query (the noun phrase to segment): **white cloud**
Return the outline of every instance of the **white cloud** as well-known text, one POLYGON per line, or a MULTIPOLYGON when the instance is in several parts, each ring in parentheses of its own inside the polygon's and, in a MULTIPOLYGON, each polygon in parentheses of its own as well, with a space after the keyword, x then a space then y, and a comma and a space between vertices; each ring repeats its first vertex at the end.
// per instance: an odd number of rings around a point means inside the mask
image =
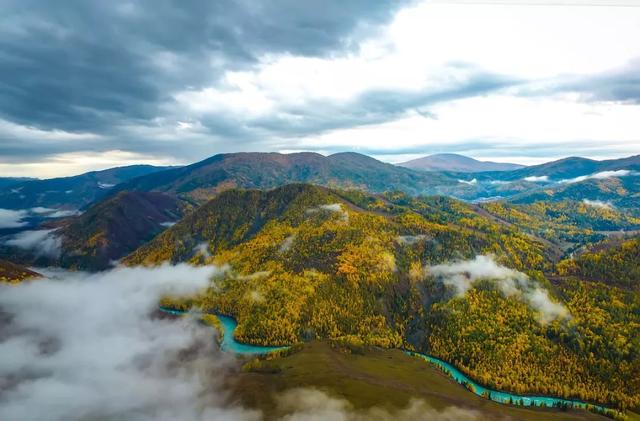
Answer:
POLYGON ((280 253, 284 253, 291 249, 293 245, 296 238, 296 234, 292 234, 285 238, 283 242, 280 244, 279 251, 280 253))
POLYGON ((29 209, 29 211, 38 215, 42 215, 51 218, 58 218, 78 215, 82 213, 77 210, 69 210, 55 209, 43 207, 36 207, 29 209))
POLYGON ((611 210, 615 209, 614 205, 611 202, 607 201, 595 200, 583 199, 583 203, 587 205, 592 207, 611 210))
POLYGON ((343 209, 342 205, 339 203, 334 203, 330 204, 326 204, 320 205, 316 207, 310 208, 306 210, 306 213, 313 214, 322 211, 326 211, 338 214, 340 215, 343 221, 348 222, 348 216, 349 216, 347 211, 343 209))
MULTIPOLYGON (((142 123, 126 122, 116 128, 118 137, 142 139, 127 145, 144 145, 140 153, 116 149, 94 153, 87 151, 53 155, 42 162, 0 163, 0 174, 50 176, 80 172, 135 162, 174 164, 205 157, 207 153, 255 150, 361 150, 398 163, 394 155, 455 151, 480 158, 529 164, 573 154, 602 158, 632 154, 640 149, 640 105, 629 101, 585 102, 585 92, 554 93, 552 87, 627 68, 640 54, 640 8, 568 6, 556 5, 492 4, 457 1, 420 1, 399 12, 386 27, 377 28, 367 40, 349 39, 352 48, 319 57, 266 53, 258 58, 258 64, 242 71, 232 66, 211 85, 180 83, 181 90, 165 93, 173 101, 160 107, 163 114, 142 123), (343 115, 331 115, 330 108, 351 110, 361 96, 371 93, 390 93, 400 98, 425 95, 436 99, 394 109, 392 97, 389 110, 374 110, 371 117, 342 121, 343 115), (520 84, 492 92, 461 91, 459 96, 438 98, 438 93, 463 87, 478 74, 491 74, 520 84), (227 135, 207 125, 222 117, 242 133, 227 135), (188 140, 191 146, 177 161, 169 155, 177 149, 166 146, 188 140), (157 142, 157 153, 149 152, 151 140, 157 142), (291 127, 301 127, 300 133, 290 133, 291 127)), ((47 131, 0 121, 0 130, 19 138, 39 138, 83 145, 85 140, 97 141, 96 134, 47 131)), ((174 53, 159 51, 150 56, 153 64, 179 76, 180 66, 174 53)), ((210 66, 212 58, 205 55, 203 66, 210 66)))
POLYGON ((17 234, 5 242, 6 245, 13 246, 26 250, 32 250, 36 256, 43 256, 52 258, 56 258, 60 255, 61 247, 61 240, 59 236, 55 235, 55 229, 46 230, 24 231, 17 234))
MULTIPOLYGON (((448 4, 423 1, 398 13, 394 20, 374 37, 362 41, 355 52, 323 58, 283 55, 265 55, 256 70, 227 72, 224 83, 218 86, 179 93, 176 97, 197 119, 204 114, 232 110, 234 117, 250 123, 253 117, 278 116, 296 121, 306 118, 304 106, 311 104, 348 104, 364 93, 375 91, 403 94, 432 93, 460 86, 479 70, 526 81, 527 89, 542 88, 560 80, 569 81, 623 67, 640 54, 640 45, 631 41, 640 37, 640 10, 624 8, 541 6, 496 4, 448 4)), ((263 144, 278 150, 375 150, 378 157, 388 152, 391 160, 398 149, 455 150, 475 156, 524 163, 545 160, 526 156, 527 152, 548 148, 546 159, 565 156, 579 148, 581 154, 600 157, 634 153, 640 146, 640 129, 635 122, 640 118, 640 105, 628 103, 586 103, 578 93, 523 95, 519 86, 483 95, 468 93, 468 98, 443 100, 429 106, 428 112, 439 118, 425 118, 421 112, 400 113, 390 121, 360 125, 356 122, 325 132, 316 132, 295 139, 277 134, 263 144)))
POLYGON ((203 242, 198 244, 193 248, 193 252, 202 256, 205 258, 208 258, 212 256, 210 250, 209 251, 209 246, 207 242, 203 242))
POLYGON ((58 271, 49 274, 53 279, 29 282, 16 286, 0 286, 0 306, 13 317, 3 326, 3 340, 0 344, 0 377, 13 379, 11 384, 5 385, 0 403, 0 418, 6 420, 69 420, 92 419, 163 420, 183 419, 204 421, 212 419, 257 420, 261 415, 239 408, 222 408, 223 395, 218 379, 222 368, 233 363, 232 358, 218 351, 213 339, 214 331, 186 318, 175 321, 150 317, 163 294, 191 294, 206 287, 217 269, 211 266, 196 268, 185 265, 171 266, 165 265, 157 268, 120 268, 96 274, 58 271))
POLYGON ((24 226, 28 224, 22 220, 29 215, 25 210, 17 210, 1 209, 0 207, 0 228, 16 228, 24 226))
POLYGON ((402 235, 397 237, 396 240, 399 244, 404 245, 412 245, 416 244, 421 241, 423 241, 429 238, 428 236, 423 234, 418 234, 420 235, 402 235))
POLYGON ((55 209, 48 208, 44 207, 33 207, 35 208, 31 208, 30 211, 37 214, 44 214, 51 213, 55 211, 55 209))
POLYGON ((337 203, 332 203, 334 204, 330 204, 320 205, 319 208, 321 209, 339 213, 342 212, 342 208, 341 204, 337 203))
POLYGON ((59 130, 43 130, 33 127, 17 124, 6 120, 0 119, 0 134, 6 138, 23 138, 36 139, 46 141, 84 141, 88 140, 99 139, 99 135, 92 133, 76 133, 59 130))
POLYGON ((491 280, 502 292, 506 297, 515 296, 521 297, 539 315, 538 320, 542 323, 547 323, 555 319, 568 317, 568 310, 560 303, 551 300, 547 290, 543 289, 534 281, 530 280, 526 274, 497 264, 492 257, 479 255, 472 260, 459 261, 448 264, 437 265, 426 268, 427 273, 433 276, 445 285, 452 287, 458 296, 462 296, 473 287, 474 283, 481 280, 491 280))
POLYGON ((533 182, 547 182, 549 181, 549 177, 545 175, 546 176, 530 176, 526 177, 523 179, 524 181, 533 182))
POLYGON ((78 210, 58 210, 48 215, 51 218, 59 218, 73 216, 79 215, 83 213, 78 210))
POLYGON ((610 178, 619 177, 623 177, 636 174, 629 170, 617 170, 613 171, 605 171, 583 176, 576 177, 571 179, 562 180, 561 183, 575 183, 580 182, 591 179, 601 180, 610 178))
POLYGON ((469 181, 460 179, 459 178, 458 182, 461 183, 469 185, 476 185, 478 182, 479 181, 475 178, 469 181))

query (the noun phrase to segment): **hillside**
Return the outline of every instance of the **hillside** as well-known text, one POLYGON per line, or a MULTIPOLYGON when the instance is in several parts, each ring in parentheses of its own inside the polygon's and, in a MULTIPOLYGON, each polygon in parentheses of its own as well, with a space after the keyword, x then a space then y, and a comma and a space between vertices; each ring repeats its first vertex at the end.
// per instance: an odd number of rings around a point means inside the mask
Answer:
POLYGON ((40 274, 24 267, 4 260, 0 260, 0 283, 19 283, 25 280, 36 278, 41 276, 40 274))
POLYGON ((168 226, 181 218, 184 211, 184 205, 172 196, 155 192, 122 192, 89 208, 86 212, 73 219, 55 233, 61 240, 60 265, 80 269, 103 269, 109 266, 111 262, 119 259, 151 239, 168 226))
POLYGON ((400 166, 416 170, 427 171, 475 172, 494 171, 507 171, 519 169, 524 167, 523 165, 508 163, 502 163, 487 161, 481 161, 462 155, 446 153, 448 154, 435 154, 412 160, 398 164, 400 166))
POLYGON ((187 207, 183 202, 172 196, 156 192, 120 192, 90 207, 81 215, 46 224, 39 230, 32 230, 15 236, 13 241, 9 240, 0 245, 0 256, 19 263, 41 266, 55 265, 67 268, 87 270, 102 270, 148 241, 182 217, 187 207))
POLYGON ((575 276, 581 279, 600 282, 629 289, 640 291, 640 237, 624 240, 614 239, 595 244, 586 251, 572 258, 566 259, 558 264, 558 273, 563 276, 575 276))
POLYGON ((79 209, 107 195, 114 186, 130 179, 164 170, 166 167, 156 167, 148 165, 133 165, 124 167, 113 168, 101 171, 93 171, 76 176, 39 180, 22 181, 18 183, 12 183, 0 189, 0 208, 11 209, 25 209, 39 207, 57 209, 79 209))
POLYGON ((481 204, 481 208, 500 220, 516 226, 524 232, 529 232, 553 242, 562 245, 566 248, 576 248, 584 244, 604 239, 611 232, 640 230, 640 218, 622 210, 598 202, 594 205, 584 201, 568 201, 537 201, 533 203, 519 204, 504 202, 496 202, 481 204))
POLYGON ((6 188, 6 187, 21 183, 28 181, 32 181, 37 179, 32 178, 20 177, 0 177, 0 189, 6 188))
POLYGON ((364 155, 353 153, 339 153, 327 157, 314 153, 296 153, 290 154, 268 153, 236 153, 216 155, 203 161, 187 166, 162 172, 133 180, 120 187, 124 190, 161 191, 186 197, 202 203, 211 198, 221 191, 232 188, 268 189, 291 183, 303 182, 339 188, 357 188, 375 192, 391 190, 400 190, 415 194, 424 194, 437 192, 438 186, 454 184, 457 182, 441 174, 427 174, 386 164, 364 155))
MULTIPOLYGON (((189 215, 149 243, 144 245, 124 261, 130 264, 153 264, 164 261, 181 262, 221 253, 258 239, 275 242, 281 236, 283 241, 296 230, 315 227, 320 220, 339 222, 346 218, 343 224, 330 224, 331 229, 348 236, 341 240, 349 242, 363 239, 364 232, 373 230, 373 234, 384 237, 385 247, 396 247, 399 238, 411 238, 418 236, 416 242, 430 237, 433 241, 456 242, 458 246, 456 251, 444 244, 431 250, 433 263, 457 256, 470 256, 500 247, 501 241, 520 241, 527 237, 513 230, 478 215, 471 207, 460 202, 442 197, 428 198, 413 198, 401 193, 374 196, 354 191, 343 191, 305 184, 291 184, 268 191, 233 189, 222 193, 189 215), (510 233, 514 238, 502 238, 497 246, 489 237, 500 232, 510 233), (354 217, 364 224, 360 234, 353 232, 357 227, 354 217)), ((546 257, 542 254, 548 251, 534 241, 531 245, 539 249, 531 256, 527 247, 517 254, 510 244, 500 255, 520 268, 527 259, 532 266, 544 267, 546 257)), ((270 255, 273 259, 284 260, 273 243, 276 253, 270 255)), ((323 247, 345 247, 336 239, 332 239, 339 242, 324 245, 323 247)), ((310 269, 317 262, 299 262, 310 269)), ((325 234, 313 228, 311 235, 325 234)), ((333 254, 324 258, 336 258, 333 254)), ((291 256, 285 260, 292 262, 291 256)))
POLYGON ((640 203, 640 175, 629 175, 618 177, 611 177, 600 179, 588 179, 580 182, 564 183, 552 186, 548 186, 519 193, 509 198, 509 202, 526 204, 541 201, 564 201, 568 200, 579 201, 590 200, 596 203, 602 203, 626 209, 638 215, 638 203, 640 203))
POLYGON ((416 198, 398 192, 377 196, 355 191, 338 191, 310 185, 289 185, 269 191, 227 190, 124 259, 126 264, 156 265, 164 261, 215 264, 225 268, 206 293, 184 300, 166 298, 162 304, 183 308, 196 307, 234 316, 239 322, 234 336, 240 341, 256 344, 283 345, 316 338, 333 338, 343 343, 420 349, 454 363, 460 369, 482 383, 498 389, 572 397, 624 407, 640 403, 639 356, 624 344, 640 333, 640 324, 634 323, 640 313, 640 298, 616 289, 594 289, 566 281, 552 287, 542 274, 554 272, 553 247, 462 202, 442 197, 416 198), (626 301, 623 311, 614 310, 603 295, 626 301), (606 316, 606 324, 589 316, 596 311, 606 316), (524 277, 507 268, 517 269, 529 275, 524 277), (612 335, 619 335, 624 341, 611 341, 612 335), (589 332, 588 339, 580 339, 582 332, 589 332), (444 280, 434 274, 443 271, 444 280))
POLYGON ((513 171, 492 173, 491 176, 498 180, 509 181, 520 180, 530 177, 546 177, 551 181, 559 181, 571 179, 582 176, 586 176, 606 171, 629 170, 640 170, 640 155, 635 155, 630 157, 600 161, 578 157, 570 157, 538 165, 530 166, 513 171))
POLYGON ((438 186, 439 193, 475 202, 503 200, 518 203, 533 203, 540 200, 555 201, 575 200, 610 201, 615 205, 630 209, 634 208, 640 194, 640 155, 620 159, 599 161, 576 157, 569 158, 511 171, 496 171, 473 173, 446 173, 450 176, 458 180, 458 184, 438 186))

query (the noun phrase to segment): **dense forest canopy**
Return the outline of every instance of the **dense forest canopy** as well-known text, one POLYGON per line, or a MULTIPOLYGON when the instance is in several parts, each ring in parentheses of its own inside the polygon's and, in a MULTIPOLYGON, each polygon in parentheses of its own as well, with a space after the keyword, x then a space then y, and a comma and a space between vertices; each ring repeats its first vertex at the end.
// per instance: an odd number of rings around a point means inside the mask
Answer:
MULTIPOLYGON (((164 304, 184 308, 196 307, 233 316, 239 321, 235 339, 255 344, 284 345, 315 339, 330 338, 357 344, 407 348, 426 352, 450 362, 480 382, 496 389, 574 398, 623 408, 637 407, 640 398, 639 305, 637 293, 600 283, 584 284, 578 271, 568 272, 569 256, 556 266, 564 251, 589 239, 596 230, 584 228, 589 225, 632 226, 638 220, 615 211, 594 209, 575 202, 510 206, 498 204, 478 206, 443 197, 412 197, 400 192, 378 195, 297 184, 266 191, 237 190, 225 191, 125 259, 126 264, 154 265, 166 261, 216 265, 226 268, 206 292, 185 301, 165 298, 164 304), (526 232, 520 227, 531 224, 526 232)), ((633 263, 633 254, 628 251, 615 259, 633 263)))

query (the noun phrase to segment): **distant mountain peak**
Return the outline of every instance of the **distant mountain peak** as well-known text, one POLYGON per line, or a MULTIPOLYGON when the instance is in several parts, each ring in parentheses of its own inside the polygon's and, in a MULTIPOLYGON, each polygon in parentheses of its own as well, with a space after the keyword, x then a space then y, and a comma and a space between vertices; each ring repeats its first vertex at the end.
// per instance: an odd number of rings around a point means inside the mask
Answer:
POLYGON ((523 165, 510 163, 502 163, 487 161, 480 161, 473 158, 462 155, 451 153, 441 153, 427 156, 398 164, 400 166, 416 170, 429 171, 475 172, 492 171, 508 171, 523 168, 523 165))

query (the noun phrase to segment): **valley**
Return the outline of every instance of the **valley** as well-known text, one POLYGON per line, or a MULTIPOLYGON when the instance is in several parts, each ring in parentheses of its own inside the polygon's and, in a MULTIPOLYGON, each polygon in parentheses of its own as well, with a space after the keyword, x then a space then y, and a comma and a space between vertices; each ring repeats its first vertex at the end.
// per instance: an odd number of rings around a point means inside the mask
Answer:
MULTIPOLYGON (((274 395, 304 385, 344 398, 356 410, 374 399, 400 409, 408 404, 410 395, 425 400, 430 407, 461 406, 491 419, 506 415, 534 418, 539 411, 562 420, 592 417, 587 411, 565 407, 588 402, 593 412, 604 411, 614 417, 634 417, 640 407, 640 309, 637 232, 640 222, 636 209, 622 205, 638 194, 632 189, 619 190, 614 200, 599 197, 522 200, 520 193, 507 200, 473 203, 454 197, 403 191, 403 185, 373 182, 370 173, 356 168, 372 162, 351 154, 328 158, 302 155, 281 159, 275 154, 241 154, 137 177, 112 187, 110 193, 85 207, 80 215, 45 219, 38 232, 30 225, 6 235, 0 247, 0 255, 20 265, 59 267, 95 272, 187 264, 215 270, 207 288, 189 296, 162 295, 158 303, 169 313, 200 312, 205 322, 223 331, 221 349, 230 353, 259 355, 226 381, 243 386, 233 392, 241 402, 253 405, 268 415, 279 413, 278 402, 251 394, 265 381, 274 395), (311 357, 328 361, 344 374, 312 375, 311 357), (542 396, 548 409, 517 408, 525 396, 542 396), (341 172, 366 184, 339 184, 339 189, 330 177, 341 172), (424 380, 405 377, 420 362, 424 380), (351 378, 348 383, 331 383, 330 376, 351 378), (395 389, 388 399, 379 396, 388 386, 395 389), (356 164, 339 167, 346 158, 356 158, 356 164), (395 368, 378 367, 387 357, 395 368), (297 373, 304 372, 306 380, 296 385, 297 373), (454 376, 442 374, 433 363, 454 376), (467 384, 475 394, 455 383, 467 384)), ((452 177, 449 173, 424 172, 418 178, 408 169, 395 170, 386 163, 375 170, 399 177, 397 182, 436 182, 425 191, 437 193, 439 181, 452 177)), ((27 268, 10 271, 6 281, 15 282, 32 275, 27 268)), ((491 173, 492 178, 508 179, 524 168, 491 173)), ((584 171, 597 171, 600 167, 590 162, 584 171)), ((635 177, 626 174, 610 182, 635 177)), ((564 183, 554 188, 563 195, 564 183)))

